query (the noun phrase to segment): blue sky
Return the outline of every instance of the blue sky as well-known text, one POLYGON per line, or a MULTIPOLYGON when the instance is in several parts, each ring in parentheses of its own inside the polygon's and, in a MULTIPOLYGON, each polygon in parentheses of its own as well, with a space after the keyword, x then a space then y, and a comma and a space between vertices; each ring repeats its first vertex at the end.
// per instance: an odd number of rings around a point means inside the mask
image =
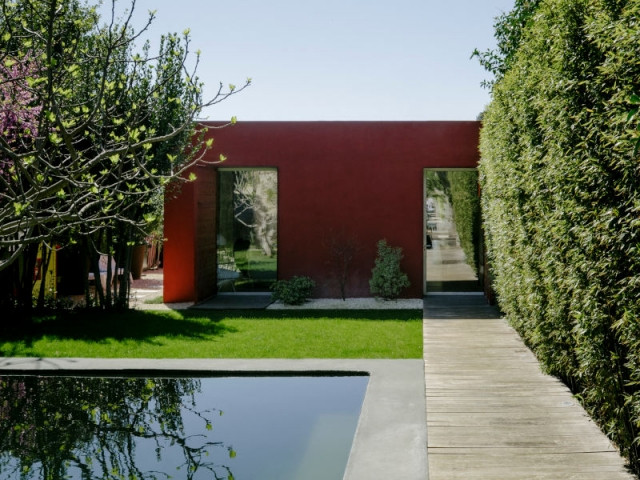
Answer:
MULTIPOLYGON (((137 0, 136 18, 142 20, 149 9, 155 9, 157 17, 149 33, 151 38, 157 38, 163 33, 190 29, 193 50, 201 50, 201 63, 197 74, 205 83, 205 94, 212 95, 220 83, 241 85, 248 76, 252 79, 252 87, 203 113, 210 120, 226 120, 235 115, 240 120, 474 120, 489 101, 488 91, 479 85, 488 75, 470 55, 475 48, 482 50, 494 47, 493 23, 496 16, 512 8, 514 0, 185 0, 137 0)), ((119 10, 129 5, 129 0, 118 0, 119 10)))

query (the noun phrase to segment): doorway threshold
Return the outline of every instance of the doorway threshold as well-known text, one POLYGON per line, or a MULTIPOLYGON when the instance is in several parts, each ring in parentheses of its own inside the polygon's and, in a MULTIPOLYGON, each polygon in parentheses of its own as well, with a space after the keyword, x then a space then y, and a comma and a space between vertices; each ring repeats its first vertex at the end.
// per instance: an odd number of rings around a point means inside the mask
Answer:
POLYGON ((191 307, 191 309, 212 310, 225 310, 254 309, 258 310, 265 309, 273 302, 271 292, 235 292, 233 293, 220 293, 191 307))

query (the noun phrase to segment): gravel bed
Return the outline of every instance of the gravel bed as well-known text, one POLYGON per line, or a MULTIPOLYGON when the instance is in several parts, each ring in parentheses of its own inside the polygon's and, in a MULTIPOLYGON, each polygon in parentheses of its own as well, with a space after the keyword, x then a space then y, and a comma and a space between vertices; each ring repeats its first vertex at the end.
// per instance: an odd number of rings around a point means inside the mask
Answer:
POLYGON ((354 309, 423 309, 423 299, 401 299, 388 301, 374 298, 347 298, 346 300, 338 299, 313 299, 299 306, 295 306, 285 305, 277 301, 266 308, 269 309, 279 309, 283 310, 294 309, 325 309, 329 310, 354 309))

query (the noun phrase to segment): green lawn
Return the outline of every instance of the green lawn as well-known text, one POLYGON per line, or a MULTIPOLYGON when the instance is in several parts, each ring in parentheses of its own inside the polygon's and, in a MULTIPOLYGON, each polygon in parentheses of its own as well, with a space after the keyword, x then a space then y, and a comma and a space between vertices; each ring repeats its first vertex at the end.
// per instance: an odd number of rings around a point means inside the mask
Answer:
POLYGON ((61 357, 200 358, 422 358, 422 310, 398 310, 328 311, 296 310, 292 311, 253 311, 165 312, 131 311, 115 314, 93 313, 79 313, 41 319, 27 329, 4 330, 0 335, 0 356, 61 357))

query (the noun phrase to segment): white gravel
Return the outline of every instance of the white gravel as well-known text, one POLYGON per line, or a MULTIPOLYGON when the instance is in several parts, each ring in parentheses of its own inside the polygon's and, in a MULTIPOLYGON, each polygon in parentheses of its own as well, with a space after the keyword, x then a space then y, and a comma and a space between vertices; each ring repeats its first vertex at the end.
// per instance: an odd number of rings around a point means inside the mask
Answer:
POLYGON ((373 298, 347 298, 346 300, 338 299, 324 299, 312 299, 305 303, 299 306, 295 306, 285 305, 280 302, 276 302, 267 307, 267 309, 279 309, 283 310, 294 309, 324 309, 328 310, 347 309, 423 309, 423 298, 411 299, 385 300, 373 298))

